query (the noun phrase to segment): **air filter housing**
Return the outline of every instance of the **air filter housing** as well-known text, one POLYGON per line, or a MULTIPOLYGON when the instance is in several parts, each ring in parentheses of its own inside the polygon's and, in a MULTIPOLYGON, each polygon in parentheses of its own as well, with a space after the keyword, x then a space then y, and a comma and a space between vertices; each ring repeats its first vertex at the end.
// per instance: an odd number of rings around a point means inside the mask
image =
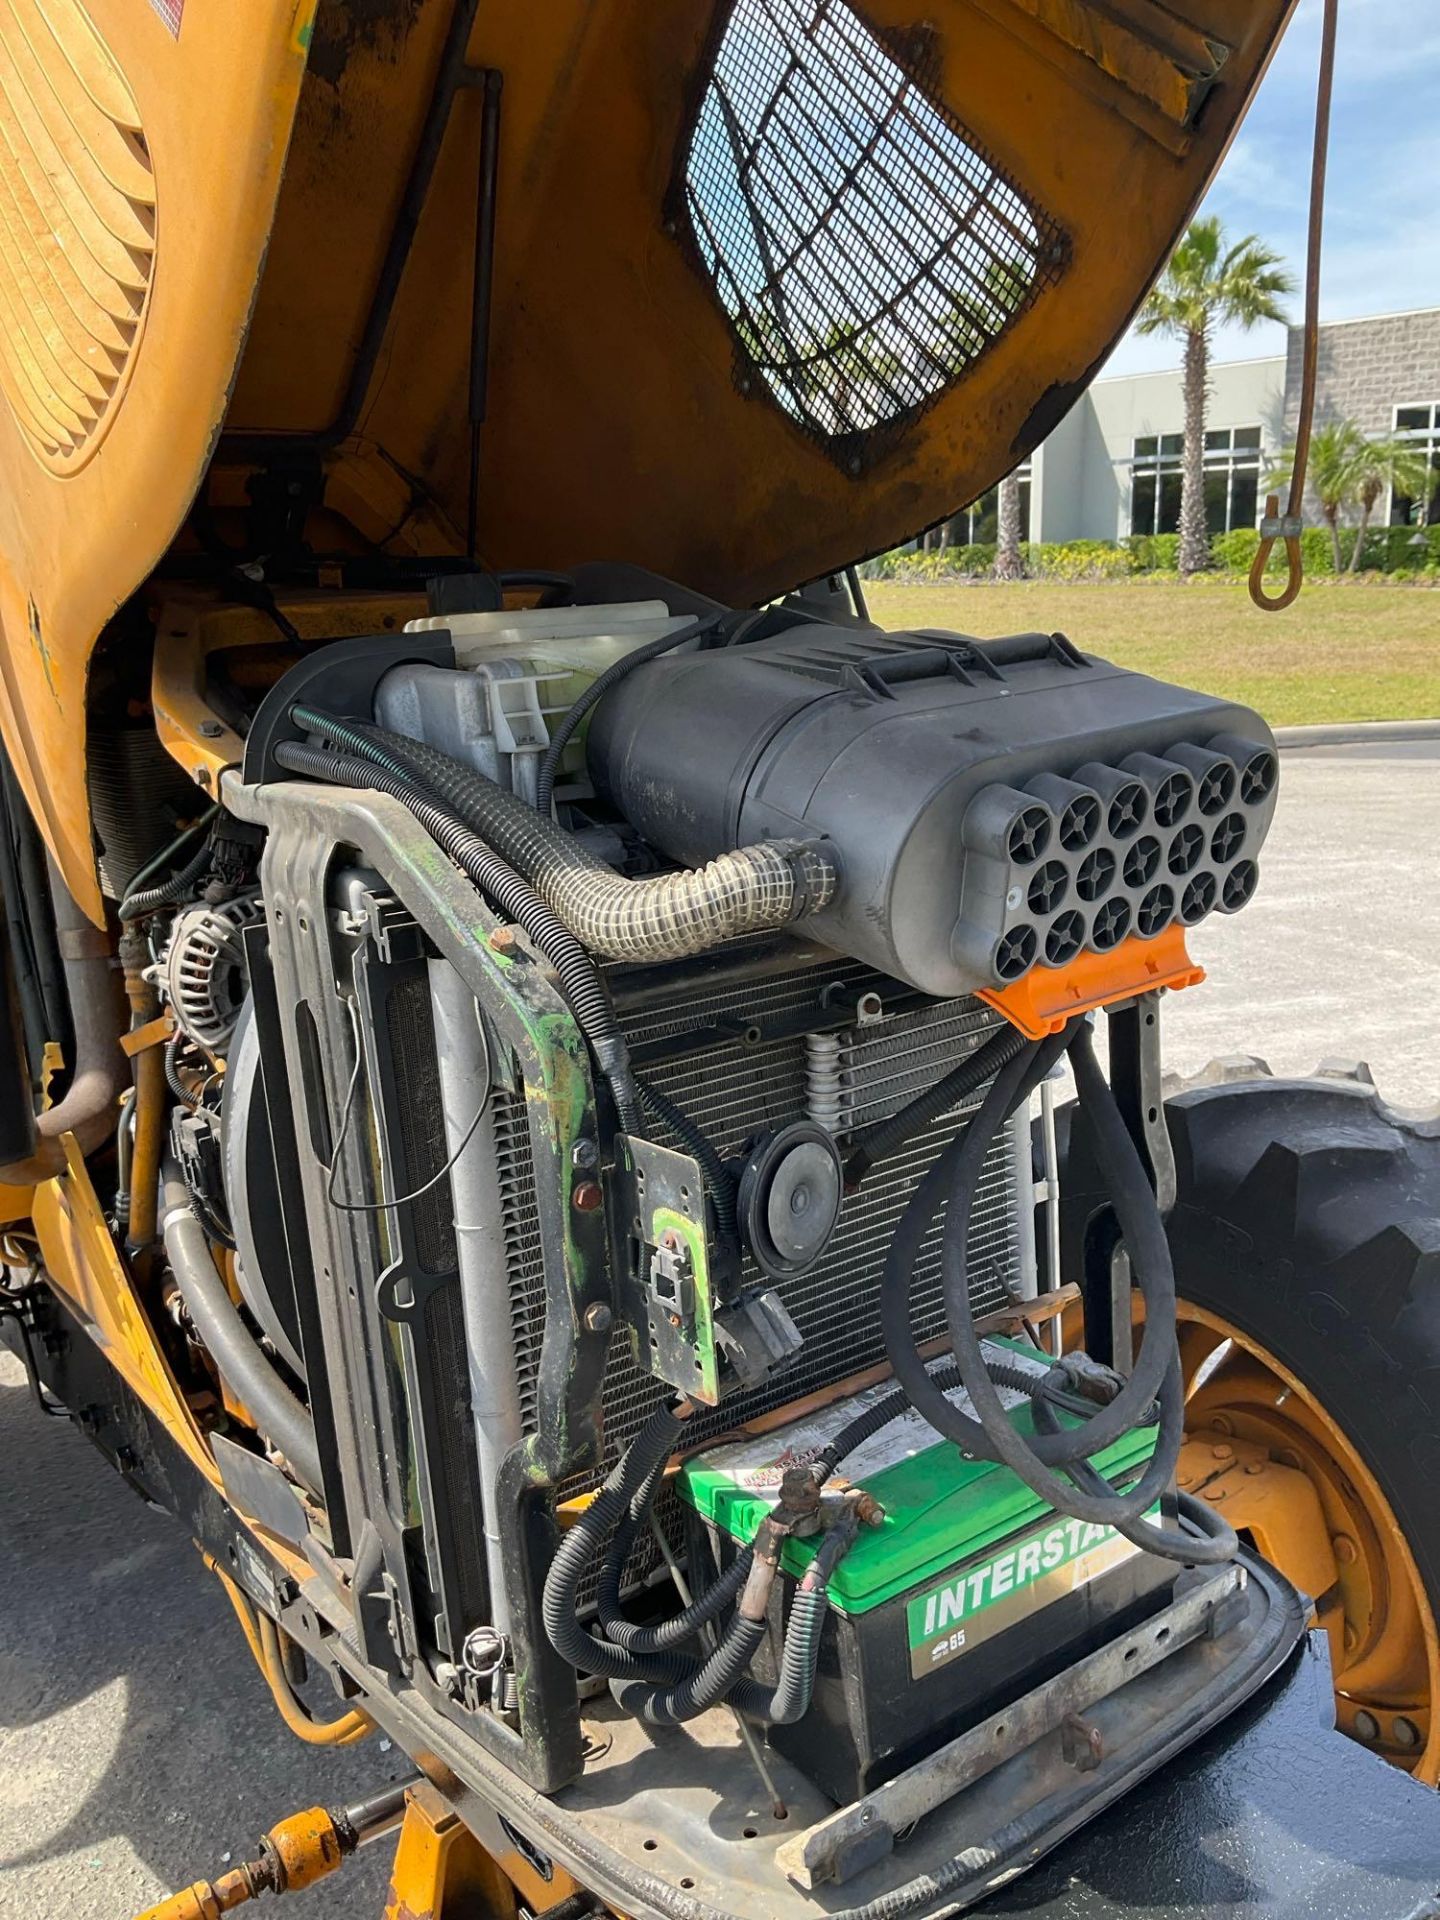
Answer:
POLYGON ((1038 965, 1052 967, 1245 904, 1256 886, 1258 854, 1273 815, 1278 764, 1271 732, 1253 711, 1084 656, 1060 635, 1024 634, 988 643, 932 632, 892 634, 813 623, 751 645, 671 656, 637 669, 600 703, 591 726, 587 757, 595 784, 647 840, 688 864, 767 838, 829 838, 842 876, 834 901, 806 930, 842 952, 938 996, 1012 984, 1038 965))

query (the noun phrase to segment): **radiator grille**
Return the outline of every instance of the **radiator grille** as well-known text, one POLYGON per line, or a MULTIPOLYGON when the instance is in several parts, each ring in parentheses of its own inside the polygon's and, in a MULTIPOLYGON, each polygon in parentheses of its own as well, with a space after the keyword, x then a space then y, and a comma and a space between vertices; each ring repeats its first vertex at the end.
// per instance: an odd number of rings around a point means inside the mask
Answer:
MULTIPOLYGON (((878 1166, 847 1204, 831 1247, 815 1269, 780 1284, 779 1290, 806 1342, 794 1366, 753 1392, 732 1399, 691 1426, 696 1437, 791 1400, 884 1359, 878 1309, 879 1283, 891 1235, 915 1186, 956 1129, 959 1113, 943 1117, 894 1159, 878 1166)), ((803 1116, 807 1110, 807 1042, 799 1035, 751 1045, 729 1044, 645 1065, 647 1077, 703 1125, 721 1149, 734 1147, 761 1128, 803 1116)), ((935 1004, 842 1037, 850 1095, 860 1123, 884 1117, 967 1055, 998 1025, 998 1015, 969 999, 935 1004)), ((524 1419, 533 1430, 544 1307, 543 1267, 524 1102, 501 1094, 495 1108, 497 1154, 511 1282, 516 1361, 524 1419)), ((764 1026, 814 1003, 820 986, 835 981, 857 989, 883 983, 852 963, 832 963, 786 976, 698 992, 691 988, 626 1020, 633 1046, 673 1039, 735 1016, 764 1026)), ((999 1304, 1021 1275, 1014 1151, 1007 1136, 992 1148, 977 1198, 970 1244, 972 1296, 979 1312, 999 1304)), ((606 1459, 616 1457, 667 1388, 632 1363, 627 1339, 615 1339, 604 1388, 606 1459)), ((937 1227, 922 1250, 913 1298, 917 1337, 923 1340, 944 1330, 937 1227)))

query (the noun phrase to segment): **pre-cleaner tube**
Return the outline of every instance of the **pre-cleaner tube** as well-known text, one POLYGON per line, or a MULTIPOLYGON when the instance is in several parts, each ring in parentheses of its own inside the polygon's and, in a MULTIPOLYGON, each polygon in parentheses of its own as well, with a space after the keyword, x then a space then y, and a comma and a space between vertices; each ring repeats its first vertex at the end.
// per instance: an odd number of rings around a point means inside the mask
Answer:
POLYGON ((517 797, 439 749, 367 723, 347 721, 299 705, 292 711, 295 723, 351 753, 409 777, 455 813, 524 876, 552 910, 588 949, 606 958, 635 961, 673 959, 701 953, 736 935, 777 929, 824 907, 833 895, 837 874, 827 852, 812 842, 766 842, 725 853, 696 870, 629 880, 579 845, 572 836, 517 797))
POLYGON ((384 792, 397 797, 486 896, 523 927, 556 970, 565 998, 610 1084, 622 1125, 630 1132, 642 1132, 639 1102, 629 1064, 628 1048, 593 959, 515 871, 444 806, 433 800, 408 777, 354 756, 283 742, 274 756, 282 766, 321 781, 384 792))

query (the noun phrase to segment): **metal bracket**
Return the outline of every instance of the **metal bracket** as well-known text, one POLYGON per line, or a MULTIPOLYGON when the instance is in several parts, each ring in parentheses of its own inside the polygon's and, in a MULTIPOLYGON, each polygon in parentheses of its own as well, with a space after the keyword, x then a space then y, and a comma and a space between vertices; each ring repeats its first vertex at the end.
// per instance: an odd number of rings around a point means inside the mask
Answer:
MULTIPOLYGON (((1146 1168, 1163 1218, 1168 1217, 1177 1193, 1174 1153, 1165 1116, 1159 1018, 1160 993, 1156 990, 1107 1009, 1111 1086, 1127 1127, 1146 1168)), ((1127 1374, 1133 1366, 1134 1346, 1131 1266, 1123 1245, 1110 1250, 1107 1283, 1108 1315, 1093 1318, 1109 1320, 1109 1353, 1100 1355, 1127 1374)), ((1096 1277, 1087 1275, 1087 1295, 1096 1277)))
MULTIPOLYGON (((1223 1636, 1249 1617, 1252 1584, 1243 1565, 1233 1563, 1199 1577, 1164 1611, 1095 1652, 845 1808, 788 1841, 777 1851, 777 1860, 791 1878, 806 1889, 847 1881, 891 1852, 896 1835, 1011 1763, 1030 1768, 1026 1781, 1016 1781, 1017 1796, 1039 1792, 1054 1762, 1060 1777, 1048 1790, 1063 1795, 1075 1791, 1065 1776, 1094 1770, 1109 1757, 1123 1770, 1123 1749, 1148 1718, 1183 1710, 1183 1688, 1213 1684, 1217 1672, 1208 1650, 1186 1661, 1177 1657, 1196 1645, 1211 1646, 1213 1621, 1223 1636), (1174 1700, 1162 1703, 1156 1683, 1142 1683, 1174 1663, 1174 1672, 1188 1674, 1174 1700), (1121 1698, 1138 1702, 1144 1693, 1155 1694, 1154 1704, 1125 1710, 1121 1698)), ((1281 1612, 1294 1595, 1281 1587, 1281 1612)), ((1264 1633, 1252 1630, 1249 1640, 1264 1640, 1264 1633)), ((1235 1657, 1244 1665, 1244 1648, 1235 1657)))
POLYGON ((703 1404, 719 1402, 719 1360, 714 1322, 714 1296, 701 1169, 693 1158, 630 1134, 616 1136, 622 1197, 613 1210, 618 1234, 628 1230, 629 1248, 617 1253, 616 1270, 621 1277, 621 1310, 630 1330, 637 1365, 703 1404))

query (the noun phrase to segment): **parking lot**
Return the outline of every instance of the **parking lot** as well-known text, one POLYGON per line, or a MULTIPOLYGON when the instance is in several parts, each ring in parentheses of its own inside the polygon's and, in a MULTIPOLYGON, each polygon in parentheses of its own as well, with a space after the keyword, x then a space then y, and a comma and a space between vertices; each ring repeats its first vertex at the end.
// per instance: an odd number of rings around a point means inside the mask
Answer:
MULTIPOLYGON (((139 1504, 66 1421, 40 1418, 29 1399, 17 1361, 0 1354, 0 1915, 125 1920, 169 1891, 248 1853, 262 1828, 298 1806, 357 1797, 407 1772, 403 1755, 373 1742, 337 1755, 301 1747, 279 1724, 222 1594, 175 1523, 139 1504)), ((1238 919, 1208 922, 1193 944, 1211 979, 1166 1008, 1167 1058, 1187 1074, 1218 1054, 1257 1053, 1281 1073, 1308 1072, 1326 1055, 1368 1061, 1385 1096, 1401 1107, 1433 1106, 1440 1095, 1440 885, 1440 750, 1431 745, 1287 754, 1280 807, 1257 899, 1238 919)), ((387 1866, 383 1844, 297 1905, 297 1920, 380 1919, 387 1866)))

